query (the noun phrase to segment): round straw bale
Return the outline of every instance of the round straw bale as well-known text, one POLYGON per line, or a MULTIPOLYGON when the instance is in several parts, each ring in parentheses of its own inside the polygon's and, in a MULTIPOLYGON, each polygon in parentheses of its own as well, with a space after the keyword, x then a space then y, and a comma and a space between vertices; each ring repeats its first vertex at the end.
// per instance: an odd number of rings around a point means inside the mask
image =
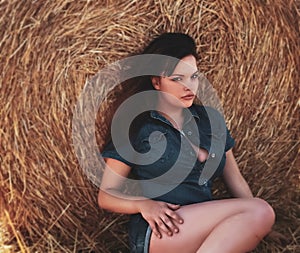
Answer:
MULTIPOLYGON (((299 230, 299 94, 299 36, 299 2, 290 0, 269 1, 265 0, 241 1, 192 0, 188 1, 159 0, 139 1, 122 0, 90 1, 58 0, 32 1, 5 0, 0 2, 0 71, 0 114, 1 118, 0 139, 0 187, 0 251, 25 252, 128 252, 127 232, 126 227, 127 216, 108 213, 97 207, 97 187, 86 177, 76 157, 72 140, 72 119, 75 105, 86 82, 108 64, 141 50, 154 36, 166 31, 177 31, 189 33, 196 40, 200 57, 199 67, 213 85, 221 99, 228 125, 237 143, 234 149, 241 171, 249 183, 255 195, 266 199, 275 209, 277 216, 275 230, 283 235, 277 240, 267 237, 254 252, 299 252, 300 237, 299 230)), ((117 99, 112 93, 97 116, 97 139, 100 150, 108 127, 103 115, 117 99)), ((215 191, 217 195, 224 195, 222 188, 215 191)))

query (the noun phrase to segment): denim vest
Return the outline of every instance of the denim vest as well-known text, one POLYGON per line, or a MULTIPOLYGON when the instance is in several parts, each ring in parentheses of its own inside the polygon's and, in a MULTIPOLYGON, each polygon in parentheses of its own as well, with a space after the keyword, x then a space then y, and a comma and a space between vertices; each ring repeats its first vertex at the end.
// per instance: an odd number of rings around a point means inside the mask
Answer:
POLYGON ((118 149, 123 151, 130 150, 127 145, 131 145, 138 152, 134 154, 127 153, 126 157, 131 159, 124 159, 117 151, 112 141, 107 144, 101 154, 104 158, 113 158, 123 162, 132 168, 132 173, 139 183, 143 196, 162 201, 183 205, 206 201, 212 199, 211 189, 213 180, 217 177, 222 175, 226 159, 226 152, 233 147, 235 142, 225 124, 225 120, 218 111, 210 107, 206 107, 198 105, 194 105, 184 110, 184 123, 182 129, 179 131, 161 114, 157 111, 151 111, 145 112, 138 116, 132 123, 130 134, 130 144, 125 144, 118 149), (201 162, 197 159, 197 155, 194 146, 207 150, 208 156, 207 161, 201 162), (201 175, 208 175, 205 179, 201 181, 201 175), (138 153, 144 155, 139 157, 138 153))

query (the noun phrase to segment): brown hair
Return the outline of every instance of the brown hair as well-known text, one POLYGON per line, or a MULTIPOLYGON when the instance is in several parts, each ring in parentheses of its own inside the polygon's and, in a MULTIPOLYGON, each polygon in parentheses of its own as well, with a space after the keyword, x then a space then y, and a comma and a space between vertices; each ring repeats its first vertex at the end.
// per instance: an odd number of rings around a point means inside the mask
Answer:
MULTIPOLYGON (((194 39, 189 35, 182 33, 163 33, 155 38, 146 46, 142 52, 130 55, 130 56, 141 55, 147 55, 147 63, 140 65, 133 60, 129 65, 129 71, 133 71, 139 73, 140 70, 143 74, 143 68, 152 68, 152 73, 160 73, 165 76, 168 76, 172 74, 176 66, 181 59, 189 55, 193 55, 198 60, 198 56, 196 50, 196 45, 194 39), (154 56, 156 55, 170 56, 163 58, 159 61, 154 56)), ((111 121, 115 112, 122 102, 131 96, 137 93, 148 90, 152 90, 153 88, 151 79, 154 75, 142 75, 124 81, 109 93, 110 98, 107 100, 114 100, 105 111, 105 118, 104 122, 107 126, 105 140, 105 144, 111 139, 110 132, 111 121)))

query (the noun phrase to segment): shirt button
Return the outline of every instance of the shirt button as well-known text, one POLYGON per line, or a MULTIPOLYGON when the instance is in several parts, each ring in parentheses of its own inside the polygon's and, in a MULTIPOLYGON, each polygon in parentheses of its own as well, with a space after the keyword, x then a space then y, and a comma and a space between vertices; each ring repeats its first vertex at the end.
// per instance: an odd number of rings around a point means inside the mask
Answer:
POLYGON ((180 130, 181 137, 185 136, 185 134, 183 130, 180 130))
POLYGON ((190 137, 192 135, 192 131, 188 131, 187 133, 190 137))
POLYGON ((195 155, 193 151, 190 151, 190 155, 194 157, 195 155))
POLYGON ((208 181, 207 180, 202 178, 202 180, 200 177, 199 181, 199 185, 203 185, 207 186, 208 181))
POLYGON ((211 155, 211 158, 215 158, 216 156, 215 152, 214 154, 213 152, 211 155))

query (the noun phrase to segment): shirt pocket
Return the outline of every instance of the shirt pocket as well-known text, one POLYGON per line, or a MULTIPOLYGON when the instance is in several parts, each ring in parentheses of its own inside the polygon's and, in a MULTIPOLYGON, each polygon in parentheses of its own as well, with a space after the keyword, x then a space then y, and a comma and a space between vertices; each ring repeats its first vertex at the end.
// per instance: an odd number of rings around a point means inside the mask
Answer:
MULTIPOLYGON (((148 179, 159 177, 166 173, 171 169, 174 164, 175 160, 174 151, 174 145, 171 138, 170 134, 166 131, 161 132, 155 131, 148 137, 141 140, 141 144, 148 153, 147 158, 147 165, 142 165, 138 167, 138 173, 141 178, 148 179)), ((161 183, 165 183, 166 179, 167 178, 163 177, 156 180, 161 183)))
POLYGON ((141 143, 142 149, 148 153, 149 160, 155 160, 155 162, 159 162, 164 163, 169 156, 168 147, 168 135, 166 131, 164 132, 158 131, 154 131, 146 138, 142 138, 141 143))
POLYGON ((201 177, 204 181, 203 182, 214 179, 216 177, 221 175, 222 174, 225 163, 225 158, 226 160, 225 153, 226 133, 218 132, 216 133, 205 133, 203 138, 205 141, 205 146, 209 151, 208 157, 201 171, 201 177))
POLYGON ((212 133, 208 132, 210 133, 203 133, 202 137, 200 140, 200 148, 202 148, 206 149, 209 153, 208 159, 213 158, 213 159, 217 157, 222 157, 223 154, 225 149, 226 139, 226 133, 219 132, 217 133, 212 133))
POLYGON ((217 166, 221 161, 225 153, 226 135, 225 133, 221 133, 211 134, 210 132, 209 136, 210 140, 210 146, 209 151, 208 160, 213 160, 218 164, 214 165, 217 166))

